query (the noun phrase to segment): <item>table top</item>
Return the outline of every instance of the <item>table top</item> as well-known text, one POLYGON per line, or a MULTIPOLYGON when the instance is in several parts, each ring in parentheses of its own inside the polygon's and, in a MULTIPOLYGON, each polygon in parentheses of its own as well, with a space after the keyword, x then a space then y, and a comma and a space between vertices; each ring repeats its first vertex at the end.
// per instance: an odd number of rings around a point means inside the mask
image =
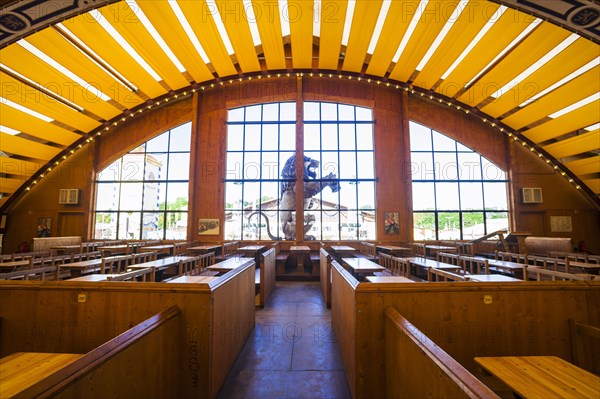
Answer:
POLYGON ((167 282, 170 283, 206 283, 218 278, 219 277, 213 276, 199 275, 195 275, 193 276, 181 276, 171 280, 167 282))
POLYGON ((263 245, 249 245, 247 246, 241 247, 240 246, 239 251, 258 251, 266 247, 263 245))
POLYGON ((356 249, 352 247, 348 246, 331 246, 332 249, 336 252, 352 252, 356 251, 356 249))
POLYGON ((138 251, 151 250, 149 251, 158 250, 172 249, 174 248, 174 244, 162 244, 158 245, 144 246, 139 248, 138 251))
POLYGON ((202 252, 206 251, 206 252, 210 251, 214 249, 217 249, 221 247, 220 245, 200 245, 202 246, 197 246, 188 248, 189 251, 196 252, 202 252))
POLYGON ((457 249, 458 248, 449 246, 433 245, 426 245, 424 246, 428 249, 432 249, 442 251, 457 251, 457 249))
POLYGON ((359 273, 369 273, 381 271, 385 270, 385 267, 381 266, 378 264, 366 258, 342 258, 342 261, 348 265, 354 272, 359 273))
POLYGON ((414 281, 406 277, 400 276, 368 276, 366 277, 367 281, 374 283, 414 283, 414 281))
POLYGON ((377 245, 376 248, 391 251, 411 251, 411 248, 395 246, 391 245, 377 245))
POLYGON ((12 261, 0 263, 0 269, 11 269, 17 267, 25 266, 29 265, 30 261, 28 260, 22 260, 18 261, 12 261))
POLYGON ((206 268, 209 270, 219 272, 221 273, 230 271, 245 264, 248 261, 254 261, 254 259, 252 258, 233 257, 217 263, 206 268))
POLYGON ((101 274, 93 273, 95 274, 91 274, 83 276, 72 278, 67 281, 85 281, 89 282, 108 281, 108 276, 118 276, 118 274, 101 274))
POLYGON ((128 269, 135 269, 150 268, 161 269, 169 267, 178 264, 180 260, 185 260, 193 257, 187 256, 169 256, 167 257, 137 264, 127 266, 128 269))
POLYGON ((98 247, 99 252, 100 251, 105 251, 120 250, 129 248, 129 246, 125 244, 120 245, 104 246, 98 247))
POLYGON ((91 259, 77 262, 62 264, 60 266, 61 269, 84 269, 90 267, 97 266, 101 265, 102 261, 102 258, 98 258, 94 259, 91 259))
POLYGON ((524 399, 533 398, 600 398, 600 378, 560 358, 553 356, 507 356, 505 357, 475 357, 475 362, 509 386, 512 390, 524 399))
POLYGON ((522 270, 524 265, 520 263, 509 261, 490 259, 488 261, 488 265, 494 267, 501 268, 509 270, 522 270))
POLYGON ((310 252, 310 247, 308 246, 291 246, 290 249, 291 252, 310 252))
POLYGON ((413 264, 421 267, 430 268, 436 268, 446 270, 458 270, 462 268, 459 266, 446 263, 426 258, 418 257, 410 257, 406 258, 409 262, 413 264))
POLYGON ((11 397, 28 388, 40 380, 57 371, 83 356, 83 354, 55 353, 17 352, 0 359, 0 398, 6 398, 11 397))
POLYGON ((471 275, 467 275, 464 277, 468 277, 470 281, 485 282, 515 282, 524 281, 519 279, 499 274, 475 274, 471 275))

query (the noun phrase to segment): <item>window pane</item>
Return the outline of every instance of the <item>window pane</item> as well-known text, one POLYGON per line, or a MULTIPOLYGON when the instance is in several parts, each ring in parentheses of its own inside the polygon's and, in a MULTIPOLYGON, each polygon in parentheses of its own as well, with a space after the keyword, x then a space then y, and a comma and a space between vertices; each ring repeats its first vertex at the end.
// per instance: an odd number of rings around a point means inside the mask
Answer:
POLYGON ((373 124, 356 124, 357 140, 357 148, 360 150, 364 150, 373 151, 373 124))
POLYGON ((165 225, 166 225, 166 233, 165 238, 168 240, 185 240, 187 233, 187 212, 179 212, 175 213, 167 213, 165 225))
POLYGON ((358 240, 358 223, 357 212, 348 212, 341 212, 340 225, 340 240, 358 240))
POLYGON ((168 183, 167 190, 167 209, 172 210, 188 210, 189 185, 186 181, 186 183, 168 183))
POLYGON ((245 121, 260 121, 262 116, 261 112, 262 110, 262 106, 260 105, 253 105, 255 106, 250 106, 246 107, 245 121))
POLYGON ((231 151, 242 150, 244 141, 243 140, 243 135, 244 125, 229 125, 227 131, 227 148, 231 151))
POLYGON ((262 147, 263 151, 277 151, 279 144, 279 139, 278 125, 263 125, 262 134, 263 134, 262 141, 262 147))
POLYGON ((488 160, 483 157, 482 158, 483 179, 488 180, 506 180, 506 173, 488 160))
POLYGON ((436 170, 436 180, 458 180, 458 175, 456 157, 456 153, 439 153, 435 152, 434 155, 434 159, 436 170))
POLYGON ((261 162, 260 157, 260 152, 246 152, 244 158, 244 166, 243 179, 260 179, 261 162))
POLYGON ((337 151, 339 149, 338 142, 338 136, 337 125, 333 124, 322 124, 321 127, 322 136, 321 137, 322 149, 325 150, 337 151))
POLYGON ((142 207, 143 183, 121 183, 121 192, 119 206, 119 210, 140 210, 142 207))
POLYGON ((463 240, 472 240, 479 237, 485 235, 484 220, 483 213, 476 212, 463 212, 462 215, 463 221, 462 225, 463 229, 463 240))
POLYGON ((283 121, 296 121, 296 103, 294 102, 290 102, 286 103, 281 103, 280 106, 280 120, 283 121))
POLYGON ((122 158, 120 158, 101 171, 98 175, 98 181, 114 181, 120 179, 121 171, 121 164, 122 158))
POLYGON ((116 239, 117 227, 117 213, 107 213, 99 212, 96 213, 95 224, 94 239, 116 239))
POLYGON ((241 240, 242 224, 242 215, 241 211, 233 212, 229 211, 225 213, 224 234, 224 240, 241 240))
POLYGON ((156 213, 152 213, 144 212, 142 216, 142 239, 151 239, 153 240, 162 239, 163 235, 162 231, 159 227, 159 222, 162 214, 156 213))
POLYGON ((374 156, 373 152, 357 152, 358 174, 358 179, 375 179, 374 166, 374 156))
POLYGON ((144 158, 143 154, 127 154, 122 159, 122 165, 121 180, 126 181, 140 181, 143 179, 144 171, 144 164, 143 160, 144 158))
POLYGON ((460 183, 461 210, 482 210, 483 208, 482 183, 460 183))
POLYGON ((141 212, 119 212, 118 231, 118 239, 128 240, 140 238, 140 234, 141 212))
POLYGON ((414 235, 414 240, 432 240, 436 239, 435 213, 413 213, 414 235))
POLYGON ((98 183, 97 185, 96 206, 96 210, 102 211, 109 210, 118 210, 117 205, 119 202, 119 183, 98 183))
POLYGON ((169 155, 169 161, 168 180, 189 180, 189 175, 190 157, 189 153, 178 153, 169 155))
POLYGON ((436 196, 437 202, 436 202, 438 210, 459 210, 458 183, 436 183, 436 196))
POLYGON ((228 121, 231 122, 239 122, 244 121, 244 113, 245 107, 240 107, 242 108, 237 108, 228 110, 228 121))
POLYGON ((341 200, 340 204, 343 209, 350 209, 354 210, 358 208, 357 195, 357 186, 355 183, 351 184, 347 182, 341 182, 340 184, 341 188, 339 194, 340 192, 340 200, 341 200))
POLYGON ((319 121, 320 119, 319 103, 313 102, 305 102, 304 105, 304 120, 307 121, 319 121))
POLYGON ((358 240, 372 240, 376 239, 376 231, 375 212, 370 212, 363 211, 359 213, 359 235, 358 240))
POLYGON ((244 209, 248 210, 259 209, 261 201, 260 190, 260 182, 247 182, 242 186, 244 186, 243 190, 244 194, 244 209))
POLYGON ((305 234, 305 238, 316 240, 321 240, 321 225, 322 227, 321 212, 313 212, 307 211, 309 212, 305 212, 305 225, 307 224, 312 225, 308 232, 305 234))
POLYGON ((146 152, 168 152, 168 147, 169 133, 163 133, 148 141, 146 145, 146 152))
POLYGON ((431 130, 419 124, 410 121, 410 145, 412 151, 432 151, 432 145, 431 130))
POLYGON ((280 150, 285 151, 294 151, 296 147, 296 126, 293 124, 281 124, 280 127, 280 150))
POLYGON ((272 209, 277 207, 280 194, 280 184, 276 182, 262 182, 261 185, 261 194, 262 196, 261 201, 261 205, 263 209, 272 209))
POLYGON ((359 121, 373 121, 372 112, 373 111, 369 108, 360 107, 356 107, 356 120, 359 121))
POLYGON ((316 150, 316 151, 320 150, 320 125, 316 124, 304 124, 304 147, 305 151, 311 151, 316 150))
POLYGON ((339 116, 339 120, 342 121, 353 121, 355 120, 354 113, 354 106, 347 105, 343 104, 340 104, 338 108, 339 116))
POLYGON ((438 215, 438 239, 443 240, 456 240, 460 239, 460 217, 458 212, 439 212, 438 215))
POLYGON ((368 210, 372 213, 375 208, 375 184, 372 182, 364 181, 358 183, 358 208, 361 209, 368 210))
POLYGON ((245 126, 244 147, 245 150, 260 150, 261 142, 261 125, 249 124, 245 126))
POLYGON ((355 152, 339 152, 340 162, 340 170, 339 177, 343 179, 355 179, 358 177, 356 176, 357 172, 356 157, 355 152))
POLYGON ((261 179, 277 179, 279 176, 279 154, 276 152, 262 152, 262 168, 261 179))
POLYGON ((329 210, 322 213, 322 225, 321 229, 322 233, 322 240, 339 240, 339 230, 340 226, 339 219, 340 215, 339 212, 333 210, 329 210))
POLYGON ((413 205, 413 210, 435 210, 435 200, 434 183, 413 183, 412 187, 413 205))
POLYGON ((171 130, 170 135, 170 151, 183 151, 185 152, 190 150, 191 134, 191 122, 187 123, 179 126, 171 130))
POLYGON ((225 209, 231 209, 242 210, 242 184, 238 183, 226 182, 225 185, 225 209))
POLYGON ((355 142, 356 138, 355 129, 355 124, 339 124, 339 130, 340 150, 356 150, 355 142))
POLYGON ((234 179, 238 180, 242 179, 243 153, 233 152, 228 152, 226 158, 227 158, 226 165, 226 179, 234 179))
POLYGON ((321 103, 321 120, 326 121, 333 121, 337 120, 337 104, 327 103, 321 103))
POLYGON ((448 137, 436 131, 432 131, 433 137, 433 147, 434 151, 449 151, 456 152, 456 142, 448 137))
POLYGON ((412 180, 434 180, 435 176, 433 165, 433 160, 432 153, 424 153, 412 152, 411 155, 411 170, 412 180))
POLYGON ((162 180, 166 179, 166 171, 168 155, 167 153, 162 153, 158 154, 154 153, 155 154, 147 154, 145 158, 145 180, 162 180))
MULTIPOLYGON (((338 160, 338 152, 323 152, 321 155, 321 172, 320 177, 324 177, 332 173, 339 176, 340 174, 338 160)), ((314 157, 313 157, 315 159, 319 159, 314 157)), ((316 156, 318 157, 318 153, 316 156)))
POLYGON ((502 182, 495 183, 489 182, 483 183, 485 209, 490 210, 508 210, 507 199, 507 195, 506 183, 502 182))
POLYGON ((508 231, 509 226, 508 219, 508 212, 486 212, 486 219, 487 233, 496 232, 494 231, 504 230, 508 231))
POLYGON ((263 107, 263 121, 277 121, 279 118, 279 106, 278 102, 273 104, 264 104, 263 107))
POLYGON ((144 184, 143 210, 156 210, 160 208, 160 204, 164 202, 164 198, 166 185, 165 183, 153 182, 148 182, 144 184))
POLYGON ((476 153, 458 153, 459 175, 461 180, 482 180, 481 172, 481 168, 480 155, 476 153))

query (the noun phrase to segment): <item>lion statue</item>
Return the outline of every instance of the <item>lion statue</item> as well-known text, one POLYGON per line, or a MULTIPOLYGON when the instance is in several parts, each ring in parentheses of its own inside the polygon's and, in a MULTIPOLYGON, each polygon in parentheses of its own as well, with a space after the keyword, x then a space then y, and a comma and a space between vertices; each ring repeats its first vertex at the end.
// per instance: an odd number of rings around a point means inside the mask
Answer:
MULTIPOLYGON (((296 192, 295 188, 296 168, 296 160, 294 154, 286 162, 281 172, 280 197, 279 203, 281 231, 283 232, 283 237, 278 237, 273 235, 270 230, 269 218, 261 211, 254 212, 248 216, 248 221, 256 214, 264 217, 266 223, 268 236, 273 240, 296 240, 296 222, 294 210, 296 205, 296 192)), ((329 186, 333 192, 338 192, 340 189, 339 181, 335 174, 331 173, 321 179, 317 179, 317 172, 320 162, 304 155, 304 209, 310 209, 312 206, 312 198, 323 190, 324 188, 329 186)), ((305 223, 303 228, 304 234, 304 240, 313 240, 316 238, 307 234, 312 227, 315 221, 314 215, 309 214, 305 215, 305 223)))

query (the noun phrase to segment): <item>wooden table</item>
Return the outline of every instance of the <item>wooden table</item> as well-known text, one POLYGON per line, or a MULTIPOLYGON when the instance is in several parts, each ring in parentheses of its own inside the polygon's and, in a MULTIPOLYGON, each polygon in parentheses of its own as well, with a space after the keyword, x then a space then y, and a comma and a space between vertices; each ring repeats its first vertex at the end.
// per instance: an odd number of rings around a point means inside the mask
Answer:
POLYGON ((308 253, 309 255, 310 251, 310 247, 306 246, 291 246, 290 249, 290 254, 294 253, 296 255, 297 267, 297 272, 303 273, 304 271, 304 255, 308 253))
POLYGON ((215 276, 197 275, 193 275, 195 276, 181 276, 171 280, 167 282, 170 283, 207 283, 213 280, 219 278, 215 276))
POLYGON ((600 398, 600 378, 560 358, 553 356, 508 356, 506 357, 475 357, 475 361, 484 369, 505 383, 516 393, 523 398, 600 398))
POLYGON ((89 272, 94 272, 100 270, 102 262, 101 257, 96 259, 91 259, 89 260, 64 264, 59 265, 59 276, 60 274, 60 270, 70 270, 71 278, 75 278, 80 276, 89 272))
POLYGON ((88 275, 72 278, 67 281, 80 281, 78 282, 84 281, 89 282, 108 281, 108 276, 118 276, 118 274, 88 274, 88 275))
POLYGON ((207 270, 215 271, 219 273, 219 274, 223 274, 235 269, 236 268, 247 264, 247 262, 254 261, 254 258, 250 258, 232 257, 234 258, 229 258, 223 261, 207 267, 207 270))
POLYGON ((380 272, 385 270, 385 267, 381 266, 378 264, 366 258, 342 258, 342 260, 352 271, 356 275, 360 275, 371 274, 375 272, 380 272))
POLYGON ((432 245, 425 245, 425 255, 428 256, 433 256, 438 252, 457 252, 457 248, 455 247, 448 246, 432 245))
POLYGON ((406 277, 398 276, 368 276, 367 275, 366 280, 373 283, 414 283, 414 281, 406 277))
MULTIPOLYGON (((127 266, 127 270, 130 271, 148 268, 152 268, 152 273, 150 273, 150 282, 161 281, 163 271, 172 267, 178 265, 181 260, 185 260, 192 257, 186 256, 169 256, 160 259, 156 259, 156 260, 127 266)), ((177 269, 177 274, 179 271, 177 269)))
POLYGON ((523 278, 523 270, 524 264, 519 263, 510 261, 498 260, 492 259, 488 259, 488 266, 500 270, 504 272, 508 272, 512 274, 517 278, 523 278))
POLYGON ((125 245, 120 245, 104 246, 98 247, 98 251, 100 251, 101 252, 103 257, 115 254, 126 254, 130 253, 131 249, 129 246, 124 244, 125 245))
POLYGON ((0 359, 0 398, 6 398, 13 397, 36 383, 46 377, 70 364, 84 355, 82 354, 57 353, 17 352, 0 359))
POLYGON ((574 261, 569 261, 569 269, 574 268, 572 267, 582 268, 585 273, 594 274, 599 274, 600 270, 600 264, 595 264, 582 262, 574 261))
POLYGON ((411 248, 395 246, 391 245, 377 245, 376 248, 377 249, 381 250, 382 252, 387 253, 393 255, 402 254, 406 254, 411 252, 411 248))
POLYGON ((354 248, 349 246, 332 246, 330 247, 334 252, 334 256, 337 260, 338 262, 342 262, 342 255, 347 254, 352 254, 358 251, 354 248))
POLYGON ((62 254, 73 253, 80 253, 82 249, 82 245, 58 245, 56 246, 50 246, 50 252, 51 256, 62 254))
POLYGON ((156 245, 139 247, 137 251, 138 253, 143 252, 156 252, 157 254, 161 254, 164 256, 172 256, 174 251, 174 244, 162 244, 160 245, 156 245))
POLYGON ((471 281, 484 282, 522 282, 523 280, 499 274, 474 274, 472 275, 465 275, 465 278, 467 278, 471 281))
POLYGON ((12 261, 0 263, 0 272, 11 272, 16 270, 21 267, 30 265, 30 260, 21 260, 19 261, 12 261))
POLYGON ((244 257, 253 258, 255 258, 254 259, 256 263, 256 267, 258 268, 260 263, 260 255, 266 247, 265 245, 247 245, 249 246, 239 247, 238 251, 243 253, 244 257))
POLYGON ((215 252, 216 256, 217 252, 221 247, 220 245, 200 245, 202 246, 197 246, 188 248, 188 252, 189 251, 194 253, 203 254, 210 252, 215 252))

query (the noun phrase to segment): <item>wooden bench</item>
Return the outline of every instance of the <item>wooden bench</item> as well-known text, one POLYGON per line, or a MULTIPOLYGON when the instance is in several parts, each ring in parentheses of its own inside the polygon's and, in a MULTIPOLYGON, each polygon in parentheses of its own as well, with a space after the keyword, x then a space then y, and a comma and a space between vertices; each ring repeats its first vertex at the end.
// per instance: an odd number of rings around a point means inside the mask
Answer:
POLYGON ((501 398, 491 390, 421 331, 406 319, 393 307, 388 307, 385 311, 385 361, 386 397, 393 398, 490 398, 501 398), (422 380, 423 376, 427 376, 427 383, 422 380))
POLYGON ((596 279, 599 276, 587 274, 577 274, 545 269, 541 267, 535 266, 530 266, 524 265, 524 280, 551 281, 588 281, 596 279))
POLYGON ((272 248, 260 254, 260 264, 259 269, 256 270, 257 274, 255 277, 255 285, 256 283, 256 277, 258 277, 259 301, 260 307, 264 307, 275 288, 276 280, 276 248, 272 248))
POLYGON ((319 251, 320 259, 320 285, 322 294, 328 308, 332 307, 331 306, 331 273, 332 261, 333 257, 322 247, 319 251))
POLYGON ((48 279, 47 276, 52 279, 56 279, 57 273, 57 266, 45 266, 37 268, 29 269, 24 269, 6 273, 0 273, 0 280, 44 280, 48 279))
POLYGON ((571 318, 569 321, 569 326, 572 349, 572 356, 574 364, 598 375, 600 374, 600 328, 585 324, 571 318))
POLYGON ((446 282, 451 281, 456 282, 469 281, 468 276, 463 275, 443 270, 436 268, 428 268, 427 272, 428 276, 428 282, 437 282, 441 281, 446 282))

